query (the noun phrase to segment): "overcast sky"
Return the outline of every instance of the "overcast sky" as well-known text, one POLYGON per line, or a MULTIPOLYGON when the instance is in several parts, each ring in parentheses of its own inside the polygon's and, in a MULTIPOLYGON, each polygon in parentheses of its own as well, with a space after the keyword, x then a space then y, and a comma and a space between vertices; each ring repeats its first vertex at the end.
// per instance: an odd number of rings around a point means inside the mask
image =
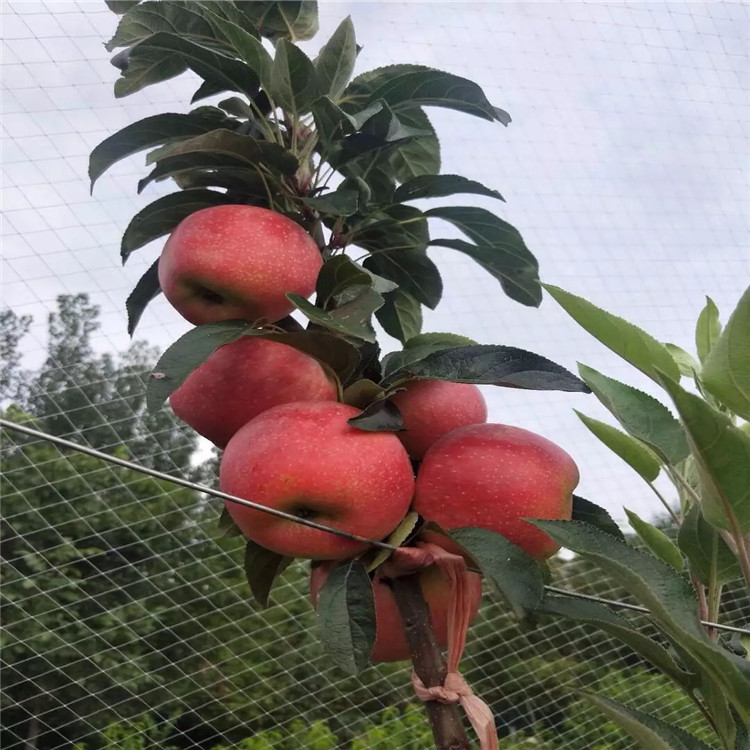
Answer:
MULTIPOLYGON (((750 6, 744 3, 700 2, 618 3, 544 2, 322 2, 320 35, 304 47, 313 54, 346 14, 351 14, 361 45, 358 72, 398 61, 428 64, 478 81, 492 101, 514 117, 508 128, 442 110, 430 111, 442 141, 443 171, 480 180, 505 195, 507 205, 459 197, 457 204, 483 204, 517 226, 539 259, 543 279, 580 294, 646 328, 657 337, 692 350, 694 322, 707 294, 715 299, 726 318, 750 279, 748 160, 750 6)), ((88 196, 87 155, 99 141, 132 121, 161 111, 186 111, 196 83, 186 76, 116 101, 111 87, 118 74, 102 45, 114 32, 117 19, 100 0, 90 2, 7 2, 2 4, 3 156, 2 303, 38 321, 25 345, 29 364, 39 361, 45 345, 45 318, 59 293, 88 292, 103 311, 99 349, 113 351, 126 348, 124 301, 135 282, 157 256, 161 243, 137 252, 123 271, 119 262, 119 238, 133 214, 168 188, 152 186, 139 198, 134 189, 144 172, 143 155, 124 161, 100 179, 93 197, 88 196)), ((430 251, 443 270, 446 289, 440 309, 427 317, 425 330, 452 330, 485 342, 529 348, 575 370, 577 360, 656 394, 647 381, 579 329, 548 297, 539 310, 524 308, 503 296, 496 282, 464 258, 445 250, 430 251)), ((622 518, 623 505, 649 516, 659 509, 646 486, 585 431, 572 409, 607 419, 593 396, 533 393, 487 388, 491 420, 524 426, 557 441, 574 456, 582 470, 580 492, 622 518)), ((163 349, 189 326, 161 298, 146 311, 137 334, 163 349)))

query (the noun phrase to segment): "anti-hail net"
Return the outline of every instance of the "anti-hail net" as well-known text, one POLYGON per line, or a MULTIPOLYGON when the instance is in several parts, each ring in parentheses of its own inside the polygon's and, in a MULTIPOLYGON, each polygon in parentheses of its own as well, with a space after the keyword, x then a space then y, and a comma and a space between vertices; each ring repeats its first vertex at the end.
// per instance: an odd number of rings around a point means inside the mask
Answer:
MULTIPOLYGON (((543 277, 629 319, 659 338, 693 351, 692 327, 708 293, 727 316, 747 284, 750 267, 747 229, 748 6, 740 3, 351 3, 321 3, 321 32, 306 48, 314 50, 350 12, 361 44, 358 71, 403 61, 432 65, 477 81, 514 119, 509 128, 435 110, 445 172, 464 174, 501 191, 507 201, 498 212, 520 229, 540 262, 543 277)), ((2 712, 0 744, 8 748, 216 748, 429 748, 431 743, 422 708, 413 700, 405 664, 374 666, 357 679, 331 666, 316 640, 304 564, 287 569, 264 611, 252 602, 242 569, 242 542, 217 537, 218 500, 5 430, 2 440, 2 712)), ((143 317, 133 345, 125 333, 124 299, 159 252, 158 242, 139 251, 121 268, 118 241, 134 212, 170 188, 153 184, 139 197, 134 188, 144 172, 140 156, 115 165, 89 196, 86 156, 106 135, 149 114, 186 111, 197 84, 188 75, 117 101, 111 89, 117 73, 102 45, 117 23, 103 2, 9 2, 2 5, 3 154, 2 403, 4 417, 197 482, 215 483, 215 456, 170 416, 146 412, 143 383, 156 355, 188 328, 164 300, 155 300, 143 317)), ((705 736, 703 721, 671 685, 621 646, 587 627, 552 621, 523 631, 490 594, 471 631, 463 673, 497 716, 503 747, 620 750, 632 743, 572 691, 583 687, 636 706, 705 736)), ((426 321, 425 330, 454 331, 484 342, 522 346, 574 369, 577 360, 653 393, 648 383, 578 328, 548 298, 539 310, 523 308, 500 294, 490 276, 448 251, 431 251, 445 279, 444 302, 426 321)), ((573 408, 607 421, 606 412, 589 396, 487 389, 490 419, 535 430, 564 446, 582 468, 581 494, 604 506, 622 523, 625 506, 652 520, 662 516, 650 490, 583 428, 573 408)), ((628 603, 628 595, 576 558, 554 561, 555 585, 628 603)), ((750 602, 730 586, 724 597, 721 622, 748 627, 750 602)), ((641 615, 626 615, 647 629, 641 615)))

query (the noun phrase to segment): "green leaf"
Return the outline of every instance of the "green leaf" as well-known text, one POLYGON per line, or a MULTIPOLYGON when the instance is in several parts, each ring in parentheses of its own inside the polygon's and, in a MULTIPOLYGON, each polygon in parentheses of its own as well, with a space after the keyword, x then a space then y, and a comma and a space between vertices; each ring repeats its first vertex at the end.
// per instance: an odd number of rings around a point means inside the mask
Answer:
POLYGON ((656 717, 631 708, 603 696, 582 692, 581 694, 610 719, 618 724, 646 750, 712 750, 711 747, 679 727, 668 723, 656 717))
POLYGON ((420 108, 400 109, 398 115, 402 123, 416 130, 420 130, 429 134, 416 137, 399 146, 391 152, 388 158, 391 172, 398 182, 405 182, 414 177, 422 175, 433 175, 438 173, 441 167, 440 144, 434 129, 427 115, 420 108))
MULTIPOLYGON (((184 155, 168 156, 159 160, 150 173, 139 181, 137 188, 139 194, 152 182, 162 181, 171 177, 177 185, 184 189, 194 187, 216 187, 225 188, 235 194, 241 194, 252 198, 253 205, 268 205, 268 195, 263 179, 255 166, 251 166, 247 162, 229 154, 210 152, 195 152, 184 155)), ((273 178, 269 175, 266 179, 266 184, 273 184, 273 178)))
POLYGON ((743 730, 747 725, 741 721, 731 707, 722 684, 713 679, 712 675, 706 671, 694 657, 690 650, 673 641, 672 646, 677 657, 686 668, 696 674, 698 678, 698 684, 693 694, 698 694, 715 728, 717 734, 726 748, 740 748, 742 740, 743 730))
POLYGON ((221 163, 242 167, 252 166, 254 168, 261 164, 266 168, 283 175, 291 175, 297 171, 298 163, 294 155, 279 145, 256 140, 249 136, 242 135, 225 129, 217 129, 192 138, 163 146, 148 155, 147 163, 158 163, 164 159, 191 154, 197 160, 205 160, 200 162, 203 167, 211 166, 211 159, 225 157, 221 163))
MULTIPOLYGON (((181 35, 208 44, 220 45, 224 41, 216 28, 206 17, 208 9, 205 3, 197 0, 189 5, 181 2, 157 2, 149 0, 138 4, 134 4, 119 22, 114 35, 104 46, 107 51, 112 52, 119 47, 129 47, 158 32, 167 32, 181 35)), ((233 12, 233 5, 222 3, 217 10, 233 12)), ((237 14, 236 18, 242 19, 241 14, 237 14)))
POLYGON ((341 93, 348 83, 352 75, 357 55, 357 48, 355 32, 351 17, 347 16, 338 27, 332 36, 321 49, 314 63, 322 94, 328 95, 335 100, 341 93))
POLYGON ((246 64, 229 55, 193 42, 186 38, 171 33, 157 32, 130 48, 128 66, 121 72, 121 76, 114 84, 115 97, 121 98, 137 92, 150 85, 170 79, 189 69, 205 80, 226 90, 243 92, 252 97, 257 93, 259 82, 257 74, 246 64))
POLYGON ((312 104, 320 97, 321 93, 316 71, 312 62, 302 50, 282 37, 276 44, 276 54, 270 71, 267 91, 274 104, 297 116, 305 114, 311 111, 312 104))
POLYGON ((209 207, 230 203, 233 201, 225 194, 210 190, 196 188, 166 195, 149 204, 135 215, 123 234, 120 253, 124 264, 133 251, 170 232, 185 218, 196 211, 209 207))
POLYGON ((188 114, 167 113, 145 118, 123 128, 97 145, 91 153, 89 161, 89 174, 92 190, 95 182, 107 169, 120 160, 146 149, 179 139, 187 138, 208 132, 228 122, 225 114, 220 110, 212 108, 200 108, 188 114))
POLYGON ((678 367, 681 374, 688 377, 694 378, 701 370, 700 364, 688 352, 676 345, 669 343, 665 343, 664 345, 671 355, 678 367))
POLYGON ((666 462, 675 465, 687 457, 690 451, 683 428, 667 408, 654 398, 644 392, 603 375, 592 368, 579 364, 579 374, 596 396, 615 417, 629 434, 645 443, 666 462))
POLYGON ((692 574, 703 584, 715 583, 721 585, 740 578, 742 574, 737 558, 714 527, 705 520, 698 504, 694 502, 690 506, 683 518, 679 528, 677 540, 679 547, 688 559, 692 574))
POLYGON ((722 686, 726 695, 744 721, 750 720, 750 705, 747 700, 750 690, 750 663, 728 652, 708 637, 698 618, 695 594, 687 578, 653 556, 639 551, 599 530, 577 521, 546 521, 536 520, 531 522, 547 533, 557 542, 597 565, 612 577, 646 607, 668 636, 692 655, 703 671, 722 686))
MULTIPOLYGON (((376 210, 392 203, 392 198, 396 185, 396 181, 387 165, 379 164, 378 159, 374 159, 371 164, 365 163, 364 167, 356 160, 344 165, 339 171, 351 178, 360 179, 367 185, 370 195, 368 204, 371 208, 376 210)), ((425 236, 429 235, 425 221, 423 232, 425 236)), ((392 212, 395 206, 388 208, 387 212, 392 212)))
POLYGON ((535 260, 531 262, 525 260, 512 253, 498 252, 498 248, 485 245, 477 245, 458 239, 434 239, 430 244, 434 246, 441 246, 457 250, 475 260, 482 268, 499 281, 506 295, 515 301, 528 306, 538 307, 542 300, 542 292, 535 260))
POLYGON ((459 544, 473 559, 480 567, 484 575, 503 596, 519 619, 525 618, 527 614, 538 610, 543 601, 543 578, 539 563, 498 533, 478 527, 464 527, 448 531, 448 536, 459 544))
POLYGON ((287 297, 306 318, 316 324, 340 334, 357 339, 372 342, 376 341, 375 333, 369 325, 369 321, 373 313, 384 304, 383 296, 373 290, 369 289, 350 302, 330 311, 320 309, 299 295, 288 293, 287 297))
POLYGON ((150 411, 156 411, 161 405, 184 381, 190 373, 204 362, 219 347, 237 340, 243 336, 257 336, 291 346, 313 357, 328 367, 344 382, 353 373, 359 361, 356 347, 339 337, 320 331, 280 332, 252 328, 252 324, 247 321, 224 321, 195 327, 183 335, 164 352, 157 363, 147 386, 146 402, 150 411))
POLYGON ((477 207, 440 207, 427 210, 424 215, 430 218, 440 218, 453 224, 471 239, 475 244, 453 239, 435 239, 431 244, 452 248, 468 255, 499 280, 506 294, 514 300, 530 306, 537 306, 541 303, 542 293, 538 277, 538 262, 529 250, 517 229, 485 209, 477 207))
POLYGON ((199 326, 189 331, 172 344, 162 355, 156 365, 147 386, 147 405, 150 411, 156 411, 161 405, 182 383, 189 374, 204 362, 216 349, 225 344, 232 343, 253 330, 250 321, 230 321, 199 326))
POLYGON ((244 2, 239 4, 240 9, 249 17, 262 35, 272 40, 283 38, 288 39, 293 42, 309 40, 318 32, 318 10, 316 0, 296 0, 270 1, 252 0, 252 2, 244 2))
MULTIPOLYGON (((410 537, 418 526, 420 517, 417 513, 412 511, 407 514, 399 525, 390 535, 385 541, 392 546, 399 547, 410 537)), ((371 562, 366 565, 366 569, 369 573, 374 570, 385 562, 393 553, 391 550, 380 548, 376 552, 371 562)))
POLYGON ((246 578, 256 601, 261 607, 266 608, 269 603, 269 595, 275 580, 289 565, 294 559, 268 550, 252 541, 247 539, 245 548, 244 563, 244 570, 246 578))
POLYGON ((365 269, 345 255, 336 255, 325 261, 319 273, 316 285, 317 305, 321 308, 325 309, 333 299, 340 295, 346 290, 352 287, 359 288, 369 288, 372 284, 372 277, 365 269))
POLYGON ((370 105, 363 111, 348 115, 360 135, 366 134, 375 137, 378 141, 388 143, 403 140, 409 138, 427 136, 431 134, 430 130, 420 127, 414 127, 404 122, 384 101, 377 101, 370 105))
POLYGON ((363 409, 374 401, 381 399, 385 393, 381 386, 371 380, 365 378, 358 380, 347 387, 343 394, 343 402, 359 409, 363 409))
POLYGON ((349 419, 348 423, 361 430, 368 431, 384 431, 395 432, 403 430, 403 419, 397 407, 389 400, 383 399, 374 402, 366 407, 360 414, 349 419))
POLYGON ((200 100, 214 96, 224 92, 226 89, 222 86, 213 83, 209 81, 206 81, 198 88, 191 98, 190 103, 193 104, 200 100))
POLYGON ((161 293, 160 283, 158 277, 158 258, 149 268, 140 279, 126 300, 126 309, 128 317, 128 334, 132 337, 143 312, 150 301, 161 293))
POLYGON ((405 348, 413 349, 417 347, 422 347, 427 346, 432 347, 436 350, 455 347, 476 345, 478 343, 470 338, 462 335, 446 332, 426 332, 410 338, 405 344, 405 348))
MULTIPOLYGON (((421 108, 416 106, 399 107, 398 114, 400 121, 411 128, 423 131, 427 134, 398 145, 388 155, 388 164, 381 169, 402 183, 417 175, 439 173, 441 164, 439 141, 430 120, 421 108)), ((422 66, 403 64, 378 69, 361 74, 355 79, 345 91, 340 105, 347 113, 356 113, 371 106, 370 99, 375 88, 387 81, 396 73, 418 72, 424 70, 422 66)), ((365 168, 365 173, 371 175, 375 167, 371 164, 365 168)))
POLYGON ((596 527, 600 530, 612 535, 621 541, 625 541, 625 537, 623 533, 607 511, 603 508, 592 502, 580 496, 574 494, 572 505, 572 520, 580 521, 596 527))
POLYGON ((138 4, 141 0, 105 0, 106 4, 111 11, 119 15, 121 15, 125 13, 134 6, 138 4))
POLYGON ((354 190, 344 188, 340 188, 332 192, 323 194, 317 197, 300 199, 305 205, 322 213, 334 216, 349 216, 357 212, 359 201, 359 193, 354 190))
POLYGON ((750 420, 750 287, 748 287, 729 319, 723 331, 705 359, 701 380, 703 387, 723 404, 745 420, 750 420))
POLYGON ((227 509, 226 505, 222 505, 220 516, 217 523, 218 538, 228 538, 242 536, 242 532, 235 522, 227 509))
POLYGON ((665 346, 640 328, 594 305, 583 298, 551 285, 546 284, 542 286, 580 326, 614 352, 657 382, 660 382, 656 371, 661 370, 673 380, 679 381, 680 373, 677 364, 665 346))
POLYGON ((354 133, 355 127, 350 117, 327 96, 322 96, 312 103, 311 108, 318 137, 327 155, 336 148, 336 144, 349 134, 354 133))
POLYGON ((434 310, 441 298, 443 286, 439 270, 432 260, 425 253, 418 250, 402 249, 394 252, 380 252, 365 259, 363 263, 364 267, 370 271, 394 282, 405 292, 421 303, 434 310))
POLYGON ((625 508, 625 512, 632 528, 650 551, 658 558, 680 572, 683 566, 683 559, 679 549, 665 533, 656 527, 640 518, 636 513, 625 508))
POLYGON ((342 383, 347 382, 360 363, 360 349, 343 338, 323 331, 312 331, 302 330, 279 333, 263 333, 264 337, 289 345, 303 352, 316 359, 334 373, 342 383))
POLYGON ((736 528, 743 534, 750 533, 750 436, 735 426, 731 419, 714 408, 698 396, 688 392, 674 382, 664 378, 662 384, 671 396, 687 433, 697 465, 701 482, 701 503, 704 516, 714 526, 731 531, 736 528))
POLYGON ((323 646, 335 664, 351 674, 357 674, 367 667, 376 636, 376 627, 374 597, 371 581, 362 563, 356 559, 335 564, 319 592, 316 616, 316 621, 323 646))
POLYGON ((405 343, 410 339, 418 335, 422 325, 422 315, 420 303, 406 292, 401 289, 397 289, 384 295, 384 306, 375 312, 376 318, 387 334, 405 343))
POLYGON ((542 607, 543 613, 591 624, 626 644, 643 658, 656 667, 683 689, 691 692, 700 680, 696 675, 681 668, 668 650, 651 638, 632 628, 628 622, 604 605, 594 601, 558 596, 547 596, 544 600, 542 607))
POLYGON ((699 316, 696 327, 695 339, 696 341, 696 349, 700 362, 704 363, 719 337, 721 333, 721 328, 718 308, 710 297, 706 297, 706 304, 699 316))
POLYGON ((207 46, 221 47, 227 50, 242 55, 244 45, 236 42, 250 36, 259 46, 260 42, 253 35, 257 31, 231 3, 201 2, 194 0, 190 3, 176 2, 144 2, 133 8, 120 21, 114 36, 104 47, 111 52, 118 47, 129 47, 142 41, 157 32, 169 32, 207 46))
POLYGON ((357 225, 352 232, 350 238, 352 243, 376 254, 382 252, 394 253, 403 250, 424 251, 429 243, 428 225, 424 214, 414 207, 397 204, 380 211, 367 221, 357 225))
MULTIPOLYGON (((378 165, 390 174, 388 160, 396 151, 417 138, 427 135, 427 131, 415 129, 405 124, 399 116, 380 103, 376 103, 377 111, 355 132, 345 136, 338 142, 328 142, 326 156, 331 165, 343 173, 353 176, 367 175, 378 165)), ((358 123, 354 122, 355 118, 344 115, 357 129, 358 123)), ((341 126, 348 130, 346 124, 341 126)))
POLYGON ((259 39, 254 36, 257 31, 243 22, 244 15, 236 10, 228 3, 218 3, 211 0, 203 3, 203 8, 217 35, 225 39, 231 49, 255 74, 261 85, 266 86, 272 63, 272 58, 259 39))
POLYGON ((400 202, 428 198, 434 198, 448 196, 461 193, 483 195, 501 200, 505 200, 498 191, 486 187, 479 182, 457 175, 437 174, 415 176, 398 187, 394 195, 394 200, 400 202))
POLYGON ((249 103, 243 98, 236 96, 232 96, 220 101, 217 106, 231 115, 242 118, 247 120, 251 120, 255 119, 255 115, 249 103))
POLYGON ((489 102, 481 88, 475 83, 467 79, 425 66, 413 65, 392 65, 372 71, 357 77, 344 93, 344 97, 354 101, 365 95, 370 102, 383 98, 393 110, 418 106, 434 106, 452 109, 492 121, 501 119, 495 109, 489 102))
MULTIPOLYGON (((564 368, 537 354, 516 348, 493 345, 474 345, 429 352, 424 358, 406 363, 393 360, 388 361, 387 376, 384 381, 392 384, 397 381, 418 378, 519 388, 534 390, 558 390, 584 393, 588 390, 584 383, 564 368)), ((405 353, 420 351, 415 349, 405 353)))
POLYGON ((647 482, 653 482, 657 477, 660 471, 661 463, 655 454, 639 440, 605 423, 574 410, 577 415, 588 429, 602 442, 629 465, 647 482))

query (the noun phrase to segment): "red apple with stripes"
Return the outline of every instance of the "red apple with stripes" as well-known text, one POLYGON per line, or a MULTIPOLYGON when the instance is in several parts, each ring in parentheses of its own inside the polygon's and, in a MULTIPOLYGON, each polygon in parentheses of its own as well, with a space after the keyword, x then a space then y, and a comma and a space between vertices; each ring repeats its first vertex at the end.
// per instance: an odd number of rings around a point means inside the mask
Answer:
POLYGON ((228 204, 201 209, 184 219, 170 235, 159 258, 158 277, 164 296, 182 316, 195 325, 234 319, 275 322, 289 314, 294 307, 285 294, 294 293, 306 298, 313 293, 322 261, 320 251, 311 236, 296 222, 279 213, 254 206, 228 204))
POLYGON ((293 401, 335 401, 337 397, 337 386, 317 360, 286 344, 254 336, 244 336, 238 340, 220 347, 200 366, 190 374, 169 400, 174 413, 200 434, 223 449, 236 432, 248 422, 270 408, 293 401))
POLYGON ((473 526, 497 531, 534 558, 545 559, 554 554, 560 547, 547 535, 524 518, 570 520, 572 511, 572 494, 579 481, 579 473, 575 462, 564 450, 548 439, 527 430, 507 425, 487 423, 462 427, 445 435, 428 450, 419 468, 416 483, 414 509, 426 519, 436 522, 445 530, 473 526))
MULTIPOLYGON (((220 463, 220 486, 222 491, 286 513, 373 540, 381 540, 392 532, 407 513, 414 492, 414 475, 408 455, 394 432, 365 432, 347 422, 361 411, 351 406, 331 401, 289 403, 269 409, 245 425, 228 443, 220 463)), ((228 512, 246 536, 266 548, 283 555, 313 559, 346 559, 368 549, 367 543, 349 539, 227 501, 228 512)))

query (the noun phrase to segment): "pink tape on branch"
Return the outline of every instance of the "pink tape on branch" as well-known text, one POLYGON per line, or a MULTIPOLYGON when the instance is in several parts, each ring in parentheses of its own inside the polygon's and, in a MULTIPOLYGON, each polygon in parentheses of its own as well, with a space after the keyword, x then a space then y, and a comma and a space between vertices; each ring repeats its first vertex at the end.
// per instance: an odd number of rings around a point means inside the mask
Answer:
POLYGON ((452 603, 449 611, 447 676, 443 685, 427 688, 416 675, 411 674, 416 696, 424 701, 434 700, 445 703, 460 703, 480 740, 480 750, 498 750, 498 740, 493 715, 488 705, 473 693, 467 682, 457 670, 464 650, 467 632, 472 613, 470 588, 467 581, 468 574, 464 558, 450 553, 437 545, 429 543, 420 543, 417 547, 399 548, 383 567, 383 574, 391 578, 410 574, 435 563, 450 583, 452 603))

